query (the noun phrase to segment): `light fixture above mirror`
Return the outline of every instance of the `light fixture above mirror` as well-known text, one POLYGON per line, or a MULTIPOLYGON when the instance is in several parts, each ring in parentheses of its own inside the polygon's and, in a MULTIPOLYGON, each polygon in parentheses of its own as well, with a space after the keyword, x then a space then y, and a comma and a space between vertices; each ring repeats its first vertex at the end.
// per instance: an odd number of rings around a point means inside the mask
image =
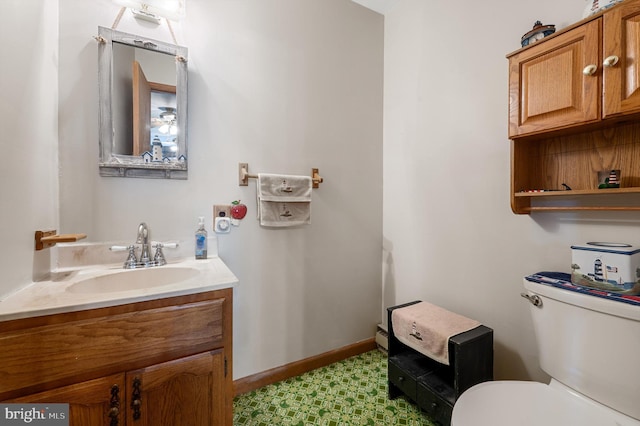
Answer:
POLYGON ((136 18, 142 19, 153 22, 159 23, 161 18, 165 18, 170 20, 177 21, 181 20, 186 15, 185 4, 186 0, 111 0, 116 4, 121 6, 130 8, 136 18))

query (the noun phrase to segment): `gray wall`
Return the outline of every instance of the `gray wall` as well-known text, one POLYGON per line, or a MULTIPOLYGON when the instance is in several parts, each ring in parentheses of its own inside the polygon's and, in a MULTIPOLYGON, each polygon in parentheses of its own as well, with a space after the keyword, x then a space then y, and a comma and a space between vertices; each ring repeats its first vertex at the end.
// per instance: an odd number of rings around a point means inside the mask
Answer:
MULTIPOLYGON (((381 303, 382 153, 383 17, 347 0, 312 1, 282 0, 188 1, 186 20, 172 25, 178 42, 189 48, 189 177, 187 181, 99 178, 97 168, 97 48, 93 38, 99 25, 110 26, 120 8, 109 1, 60 0, 60 224, 64 232, 86 232, 93 241, 134 240, 138 222, 149 223, 153 240, 176 239, 192 245, 198 216, 205 216, 208 229, 212 234, 213 205, 240 199, 250 207, 247 217, 229 234, 218 236, 220 256, 241 280, 234 297, 234 378, 242 377, 373 337, 381 303), (238 186, 238 162, 248 162, 252 173, 264 172, 309 175, 312 167, 318 167, 326 182, 312 193, 312 224, 295 229, 262 229, 256 221, 255 180, 247 187, 238 186)), ((127 12, 116 29, 167 42, 173 42, 166 23, 155 27, 134 19, 127 12)))
POLYGON ((540 213, 520 216, 511 213, 509 199, 510 159, 508 133, 508 62, 505 55, 519 48, 521 36, 531 29, 536 20, 562 28, 581 20, 585 0, 553 1, 426 2, 422 0, 397 0, 398 5, 385 15, 384 166, 384 306, 416 299, 426 300, 483 322, 495 330, 495 370, 497 378, 533 378, 544 381, 548 377, 538 368, 537 347, 529 313, 530 304, 520 297, 523 276, 540 271, 570 271, 571 259, 570 245, 590 241, 622 241, 638 245, 640 238, 638 214, 633 212, 540 213))

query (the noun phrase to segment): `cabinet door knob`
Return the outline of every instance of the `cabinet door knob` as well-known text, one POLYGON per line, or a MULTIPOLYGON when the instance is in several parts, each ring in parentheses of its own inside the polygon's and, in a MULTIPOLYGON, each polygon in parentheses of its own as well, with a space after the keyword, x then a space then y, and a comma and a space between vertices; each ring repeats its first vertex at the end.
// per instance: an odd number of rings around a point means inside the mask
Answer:
POLYGON ((583 70, 583 74, 587 76, 591 76, 594 75, 598 67, 594 64, 589 64, 591 65, 587 65, 583 70))
POLYGON ((618 56, 614 55, 608 57, 604 59, 603 65, 606 67, 611 67, 617 64, 619 60, 618 56))

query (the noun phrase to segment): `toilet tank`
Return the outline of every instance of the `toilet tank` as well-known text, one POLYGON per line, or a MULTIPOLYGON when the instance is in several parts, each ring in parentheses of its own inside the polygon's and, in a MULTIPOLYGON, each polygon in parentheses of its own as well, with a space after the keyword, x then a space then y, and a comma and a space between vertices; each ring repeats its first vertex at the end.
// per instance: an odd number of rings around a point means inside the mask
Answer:
POLYGON ((586 396, 636 419, 640 419, 640 407, 638 403, 640 384, 640 369, 638 358, 640 351, 640 307, 524 280, 524 285, 530 294, 537 294, 543 302, 538 306, 530 305, 538 347, 538 352, 541 368, 556 380, 586 396))

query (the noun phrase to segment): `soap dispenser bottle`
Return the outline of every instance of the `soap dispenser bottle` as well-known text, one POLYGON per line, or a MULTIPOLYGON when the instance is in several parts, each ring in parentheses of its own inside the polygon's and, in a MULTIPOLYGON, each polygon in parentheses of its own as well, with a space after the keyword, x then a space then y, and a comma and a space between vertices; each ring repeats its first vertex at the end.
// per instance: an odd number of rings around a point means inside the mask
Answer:
POLYGON ((195 234, 195 246, 196 244, 195 253, 195 259, 207 259, 207 240, 208 236, 205 228, 204 217, 199 217, 199 226, 195 234))

